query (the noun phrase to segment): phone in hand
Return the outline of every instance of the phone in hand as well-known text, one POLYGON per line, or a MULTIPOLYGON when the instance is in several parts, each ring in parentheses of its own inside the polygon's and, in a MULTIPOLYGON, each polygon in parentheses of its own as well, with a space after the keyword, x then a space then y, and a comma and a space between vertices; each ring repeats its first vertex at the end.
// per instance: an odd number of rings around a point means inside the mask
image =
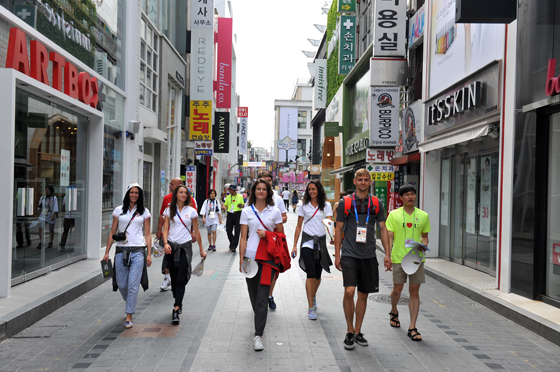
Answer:
POLYGON ((294 250, 291 255, 292 259, 294 259, 296 255, 296 253, 294 250))

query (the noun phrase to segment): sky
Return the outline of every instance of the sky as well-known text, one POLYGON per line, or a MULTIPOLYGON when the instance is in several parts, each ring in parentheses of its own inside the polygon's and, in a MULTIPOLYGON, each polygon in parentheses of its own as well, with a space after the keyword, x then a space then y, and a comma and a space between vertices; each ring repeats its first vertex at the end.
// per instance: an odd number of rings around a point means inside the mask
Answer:
POLYGON ((236 56, 237 60, 237 93, 240 97, 240 106, 248 108, 248 137, 255 147, 263 147, 269 150, 274 140, 274 100, 279 99, 291 99, 295 83, 298 78, 310 78, 310 73, 307 64, 314 59, 306 57, 301 50, 314 51, 318 50, 307 39, 321 40, 323 35, 313 24, 320 24, 326 26, 327 16, 321 9, 329 0, 288 0, 274 1, 232 0, 233 16, 233 31, 237 38, 236 56))

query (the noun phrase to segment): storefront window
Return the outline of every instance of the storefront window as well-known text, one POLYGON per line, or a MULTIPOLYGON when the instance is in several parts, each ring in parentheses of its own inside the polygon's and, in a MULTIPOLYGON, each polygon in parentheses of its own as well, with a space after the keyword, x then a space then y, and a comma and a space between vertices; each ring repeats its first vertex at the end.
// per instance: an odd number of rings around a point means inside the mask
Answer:
POLYGON ((546 274, 545 295, 560 301, 560 114, 556 113, 550 117, 549 167, 548 197, 548 228, 546 270, 546 274))
POLYGON ((353 138, 370 129, 369 128, 368 107, 369 91, 371 83, 371 74, 369 70, 351 89, 352 119, 350 129, 350 134, 349 138, 353 138))
POLYGON ((13 234, 12 279, 25 278, 29 279, 31 273, 86 253, 87 204, 88 148, 88 118, 56 106, 17 89, 15 131, 16 131, 14 177, 15 202, 13 234))

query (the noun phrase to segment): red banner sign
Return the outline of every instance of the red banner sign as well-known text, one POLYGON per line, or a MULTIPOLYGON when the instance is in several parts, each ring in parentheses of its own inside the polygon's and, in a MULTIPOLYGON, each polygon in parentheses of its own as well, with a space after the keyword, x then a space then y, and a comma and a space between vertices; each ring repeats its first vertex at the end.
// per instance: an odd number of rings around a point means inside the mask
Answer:
POLYGON ((244 117, 248 117, 248 107, 238 107, 238 110, 237 115, 239 118, 244 117))
POLYGON ((231 108, 231 91, 232 61, 232 18, 218 18, 218 33, 217 58, 217 68, 216 97, 216 108, 231 108))

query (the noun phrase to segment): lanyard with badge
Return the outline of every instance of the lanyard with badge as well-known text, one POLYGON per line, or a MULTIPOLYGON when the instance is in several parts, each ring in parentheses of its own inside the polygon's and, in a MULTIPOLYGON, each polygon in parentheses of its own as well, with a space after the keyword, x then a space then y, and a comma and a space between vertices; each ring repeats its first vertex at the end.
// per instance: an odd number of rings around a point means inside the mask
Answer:
POLYGON ((228 196, 230 197, 231 207, 229 211, 230 213, 234 213, 235 203, 234 199, 233 199, 232 195, 228 196))
POLYGON ((356 242, 359 243, 366 243, 367 235, 367 228, 369 220, 370 215, 371 197, 367 196, 368 198, 368 208, 366 220, 365 227, 360 227, 359 224, 359 219, 356 205, 355 200, 355 196, 354 194, 352 195, 354 210, 355 210, 356 224, 356 242))
POLYGON ((256 211, 253 205, 251 205, 251 207, 255 215, 256 215, 258 219, 261 224, 265 229, 266 230, 270 232, 271 230, 264 224, 259 215, 256 211))

